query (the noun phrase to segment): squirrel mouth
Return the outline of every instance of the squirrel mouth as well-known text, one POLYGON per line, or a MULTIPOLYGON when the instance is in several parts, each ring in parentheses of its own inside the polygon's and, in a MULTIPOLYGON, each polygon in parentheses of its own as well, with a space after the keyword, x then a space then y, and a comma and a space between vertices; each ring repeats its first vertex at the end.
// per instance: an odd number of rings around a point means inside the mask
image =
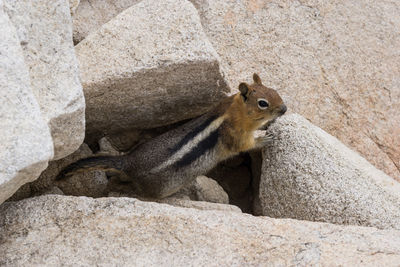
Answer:
POLYGON ((272 124, 276 121, 276 118, 275 118, 271 120, 262 125, 259 129, 260 130, 267 130, 270 126, 272 124))

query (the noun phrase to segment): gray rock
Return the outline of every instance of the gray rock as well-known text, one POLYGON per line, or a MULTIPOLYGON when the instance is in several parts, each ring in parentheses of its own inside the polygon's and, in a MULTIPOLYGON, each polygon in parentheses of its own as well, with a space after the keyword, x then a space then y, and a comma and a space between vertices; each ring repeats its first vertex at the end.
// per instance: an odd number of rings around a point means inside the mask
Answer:
POLYGON ((28 69, 24 61, 22 50, 20 46, 16 31, 9 19, 3 8, 3 2, 0 0, 0 117, 0 204, 11 196, 20 186, 37 178, 42 171, 47 167, 48 162, 53 156, 53 147, 49 129, 42 117, 39 105, 36 100, 30 86, 30 81, 28 69))
POLYGON ((204 30, 213 46, 221 58, 221 66, 226 74, 228 84, 233 88, 254 72, 259 73, 265 84, 278 90, 288 107, 288 112, 299 113, 361 154, 374 165, 400 181, 400 81, 399 77, 400 61, 399 49, 400 45, 400 1, 336 1, 324 0, 302 1, 268 1, 254 0, 248 1, 226 0, 191 0, 198 9, 204 30))
POLYGON ((191 3, 183 0, 169 0, 165 1, 145 0, 129 8, 91 34, 75 47, 80 65, 82 82, 86 99, 87 139, 99 133, 111 134, 123 130, 154 128, 197 116, 215 106, 228 90, 219 68, 218 57, 203 31, 196 10, 191 3))
POLYGON ((112 19, 124 10, 142 0, 81 0, 79 6, 75 10, 73 17, 73 39, 75 44, 79 43, 82 40, 89 34, 92 32, 94 32, 107 22, 112 19))
POLYGON ((194 190, 198 201, 204 201, 216 203, 227 204, 229 203, 229 199, 228 195, 218 183, 214 180, 205 176, 198 176, 195 181, 194 185, 194 190))
POLYGON ((387 228, 400 229, 400 184, 393 179, 374 167, 357 153, 351 150, 334 137, 315 126, 299 115, 295 114, 282 117, 268 129, 277 139, 263 149, 263 161, 260 188, 260 198, 263 212, 266 216, 289 218, 345 224, 372 226, 379 228, 387 228))
POLYGON ((400 261, 400 232, 393 230, 378 230, 374 228, 335 225, 303 221, 262 218, 235 212, 178 208, 163 204, 151 203, 125 198, 108 198, 94 199, 82 197, 48 196, 41 197, 3 204, 0 209, 0 265, 5 266, 37 265, 104 266, 250 266, 397 266, 400 261))
POLYGON ((39 103, 42 115, 50 129, 53 140, 54 150, 54 159, 59 159, 66 156, 76 150, 83 143, 85 122, 84 113, 85 106, 82 88, 80 82, 77 62, 72 41, 72 26, 68 2, 64 0, 5 0, 5 10, 16 28, 23 51, 25 61, 29 69, 33 93, 39 103))
POLYGON ((203 201, 215 203, 227 204, 229 203, 229 199, 228 195, 220 185, 216 181, 205 176, 198 176, 193 183, 183 188, 171 197, 182 198, 182 196, 187 196, 189 199, 197 201, 203 201))

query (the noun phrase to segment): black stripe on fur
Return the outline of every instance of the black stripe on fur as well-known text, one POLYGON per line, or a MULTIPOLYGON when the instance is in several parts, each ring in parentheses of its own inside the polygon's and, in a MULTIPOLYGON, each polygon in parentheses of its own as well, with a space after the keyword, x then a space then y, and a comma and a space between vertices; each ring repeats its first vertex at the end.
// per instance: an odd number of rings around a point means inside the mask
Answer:
POLYGON ((190 132, 183 137, 175 146, 170 149, 171 154, 175 153, 176 152, 189 142, 198 134, 204 130, 208 126, 218 117, 216 116, 212 116, 202 123, 196 127, 190 132))
POLYGON ((215 129, 215 130, 211 132, 209 136, 208 136, 203 140, 195 147, 181 158, 180 160, 176 162, 176 166, 177 168, 181 168, 186 166, 189 165, 208 151, 214 148, 218 141, 219 135, 219 129, 215 129))
POLYGON ((98 156, 96 157, 91 157, 79 160, 67 166, 60 172, 56 178, 56 180, 60 180, 66 177, 73 175, 74 173, 93 170, 115 171, 119 172, 123 171, 122 168, 122 161, 121 157, 107 156, 98 156))

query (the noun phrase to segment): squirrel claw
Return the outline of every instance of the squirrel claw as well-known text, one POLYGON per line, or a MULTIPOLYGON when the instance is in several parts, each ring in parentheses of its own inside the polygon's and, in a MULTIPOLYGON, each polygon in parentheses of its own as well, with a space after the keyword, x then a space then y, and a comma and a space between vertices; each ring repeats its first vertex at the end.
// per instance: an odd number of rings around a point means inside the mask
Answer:
POLYGON ((271 133, 269 133, 264 136, 256 138, 256 147, 259 148, 263 147, 269 144, 276 139, 275 138, 271 133))

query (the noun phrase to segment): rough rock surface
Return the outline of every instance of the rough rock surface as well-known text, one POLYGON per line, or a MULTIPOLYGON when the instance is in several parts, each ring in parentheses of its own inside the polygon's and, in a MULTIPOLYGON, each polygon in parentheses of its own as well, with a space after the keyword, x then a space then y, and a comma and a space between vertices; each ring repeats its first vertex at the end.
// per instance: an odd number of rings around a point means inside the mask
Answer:
POLYGON ((179 207, 189 208, 193 208, 203 210, 218 210, 227 211, 242 212, 240 208, 236 206, 227 204, 209 202, 205 201, 191 200, 189 196, 181 194, 182 195, 175 195, 162 199, 147 199, 138 197, 133 194, 128 192, 128 193, 112 191, 113 192, 109 192, 108 197, 122 197, 137 198, 143 201, 157 202, 174 206, 179 207))
POLYGON ((90 33, 95 31, 101 27, 105 23, 112 19, 124 10, 142 0, 95 0, 97 1, 90 0, 82 0, 73 15, 73 39, 75 44, 79 43, 82 40, 90 33))
POLYGON ((182 196, 187 196, 189 199, 199 201, 205 201, 214 203, 229 204, 229 199, 228 195, 220 185, 216 181, 205 176, 198 176, 193 183, 183 188, 171 197, 177 197, 182 198, 182 196))
POLYGON ((232 205, 227 204, 215 203, 203 201, 194 201, 192 200, 179 198, 169 197, 170 198, 160 199, 162 200, 157 200, 158 203, 162 203, 167 204, 178 207, 191 208, 193 208, 201 210, 213 210, 228 211, 237 212, 241 213, 241 209, 239 207, 232 205))
POLYGON ((259 191, 263 214, 269 216, 328 222, 340 224, 348 224, 400 229, 400 184, 373 166, 358 154, 347 147, 337 139, 311 123, 299 115, 293 114, 281 118, 268 129, 277 139, 263 149, 263 164, 259 191))
POLYGON ((85 122, 84 113, 85 106, 82 88, 79 79, 78 66, 72 41, 72 24, 68 2, 64 0, 5 0, 5 10, 16 29, 23 51, 25 62, 29 69, 33 93, 39 103, 42 115, 50 129, 53 140, 54 150, 54 159, 59 159, 66 156, 76 150, 83 143, 85 122))
POLYGON ((202 29, 197 12, 190 2, 182 0, 169 0, 165 1, 145 0, 129 8, 104 25, 97 31, 86 38, 76 46, 87 107, 86 112, 88 138, 99 133, 117 132, 123 129, 140 128, 152 128, 191 118, 203 113, 218 103, 228 90, 219 68, 218 58, 202 29))
POLYGON ((70 0, 68 1, 69 3, 70 11, 71 15, 74 15, 80 3, 80 0, 70 0))
POLYGON ((49 129, 42 117, 39 106, 31 89, 28 69, 24 62, 23 54, 19 42, 16 31, 9 19, 3 8, 3 2, 0 1, 0 104, 0 204, 8 198, 22 185, 37 178, 42 171, 46 168, 48 162, 53 156, 53 147, 49 129))
POLYGON ((234 89, 253 72, 259 73, 265 84, 277 89, 287 104, 289 110, 300 114, 359 152, 376 166, 400 181, 400 75, 400 1, 385 0, 377 2, 373 0, 359 1, 346 0, 342 1, 316 0, 294 1, 269 1, 255 0, 247 1, 225 0, 191 0, 199 10, 204 30, 221 58, 221 66, 226 74, 229 85, 234 89))
POLYGON ((241 213, 211 210, 207 211, 173 207, 164 204, 148 203, 126 198, 111 198, 93 199, 81 197, 44 196, 17 202, 4 203, 0 209, 0 266, 39 265, 53 265, 90 266, 99 265, 136 266, 282 266, 397 266, 400 261, 400 232, 393 230, 378 230, 374 228, 335 225, 319 223, 255 217, 241 213))

